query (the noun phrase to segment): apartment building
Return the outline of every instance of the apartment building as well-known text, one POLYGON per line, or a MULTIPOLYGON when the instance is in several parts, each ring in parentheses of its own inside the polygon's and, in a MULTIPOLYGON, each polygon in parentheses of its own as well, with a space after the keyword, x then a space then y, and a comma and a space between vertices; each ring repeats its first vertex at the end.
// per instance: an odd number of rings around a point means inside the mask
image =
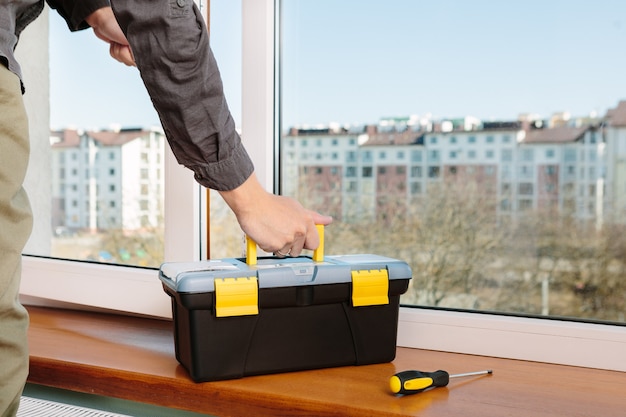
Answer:
POLYGON ((606 123, 608 127, 606 134, 607 141, 606 146, 607 171, 606 188, 607 196, 606 200, 608 208, 615 216, 621 216, 622 220, 626 211, 626 101, 620 101, 616 107, 608 112, 606 123))
POLYGON ((68 129, 51 133, 52 157, 52 224, 53 230, 89 230, 93 231, 113 229, 138 230, 147 227, 155 227, 160 223, 163 213, 163 188, 164 178, 163 165, 165 136, 160 130, 128 129, 105 131, 83 131, 68 129))
POLYGON ((412 209, 437 189, 433 185, 454 182, 470 185, 492 203, 494 214, 512 217, 531 210, 542 212, 557 211, 600 224, 610 215, 615 218, 626 209, 626 102, 622 102, 603 118, 571 119, 564 114, 547 121, 526 117, 515 121, 483 122, 471 117, 457 119, 413 121, 406 119, 357 128, 292 129, 283 138, 282 158, 283 188, 289 194, 302 198, 312 194, 316 201, 307 201, 309 205, 346 221, 358 219, 384 219, 412 209))

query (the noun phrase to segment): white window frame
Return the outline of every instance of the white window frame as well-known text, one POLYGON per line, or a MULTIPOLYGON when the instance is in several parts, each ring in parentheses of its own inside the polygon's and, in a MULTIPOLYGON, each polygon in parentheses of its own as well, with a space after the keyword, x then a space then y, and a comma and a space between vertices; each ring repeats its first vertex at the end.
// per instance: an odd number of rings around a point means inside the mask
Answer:
MULTIPOLYGON (((626 371, 623 354, 626 350, 626 327, 576 322, 401 307, 398 328, 398 345, 410 347, 553 363, 622 371, 626 371)), ((61 302, 166 317, 171 316, 169 298, 163 292, 155 270, 131 268, 29 257, 24 257, 22 294, 33 301, 61 302)), ((243 140, 254 161, 259 179, 268 190, 274 189, 275 151, 274 135, 278 118, 275 113, 276 44, 275 37, 276 0, 243 0, 243 99, 242 116, 243 140)), ((200 258, 200 208, 202 196, 190 173, 177 165, 169 156, 166 170, 166 260, 194 260, 200 258), (176 187, 167 187, 175 182, 176 187)))

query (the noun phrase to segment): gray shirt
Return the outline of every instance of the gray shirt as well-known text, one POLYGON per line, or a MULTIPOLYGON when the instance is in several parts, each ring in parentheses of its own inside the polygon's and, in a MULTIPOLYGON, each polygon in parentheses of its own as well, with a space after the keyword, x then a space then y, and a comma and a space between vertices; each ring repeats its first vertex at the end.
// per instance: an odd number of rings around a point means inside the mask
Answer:
MULTIPOLYGON (((112 4, 115 15, 131 46, 141 76, 160 119, 170 146, 179 162, 193 171, 198 182, 206 187, 218 190, 231 190, 242 184, 253 173, 253 165, 242 144, 224 96, 221 78, 215 59, 210 49, 208 34, 203 18, 192 0, 113 0, 112 4)), ((13 51, 21 30, 37 16, 43 6, 43 0, 0 0, 0 60, 19 76, 19 67, 13 56, 13 51)), ((71 31, 86 28, 85 17, 108 2, 104 0, 47 0, 65 19, 71 31)))

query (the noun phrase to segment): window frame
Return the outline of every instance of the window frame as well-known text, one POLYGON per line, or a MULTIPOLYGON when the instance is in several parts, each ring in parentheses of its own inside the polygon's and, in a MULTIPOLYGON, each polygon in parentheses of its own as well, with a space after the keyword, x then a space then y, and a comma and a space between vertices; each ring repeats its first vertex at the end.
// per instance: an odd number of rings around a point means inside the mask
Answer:
MULTIPOLYGON (((398 328, 398 346, 536 361, 622 371, 626 371, 626 363, 622 359, 626 344, 626 327, 622 326, 469 312, 449 311, 415 307, 400 307, 398 328)), ((84 308, 114 309, 134 313, 165 317, 171 317, 170 299, 163 291, 154 269, 134 268, 23 256, 22 293, 27 302, 48 305, 60 302, 84 308)), ((277 105, 280 79, 277 49, 277 19, 280 6, 279 0, 242 0, 243 35, 242 114, 243 140, 255 164, 257 176, 267 190, 277 190, 278 132, 280 125, 280 111, 277 105)), ((165 169, 166 181, 165 224, 166 260, 196 260, 201 259, 203 230, 201 207, 205 207, 204 196, 190 171, 179 166, 168 150, 165 169)))

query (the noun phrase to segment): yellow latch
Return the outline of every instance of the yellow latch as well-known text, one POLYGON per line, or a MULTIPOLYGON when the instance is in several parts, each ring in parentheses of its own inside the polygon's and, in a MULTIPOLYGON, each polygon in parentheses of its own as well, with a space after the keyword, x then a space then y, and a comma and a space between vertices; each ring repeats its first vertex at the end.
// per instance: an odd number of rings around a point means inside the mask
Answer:
POLYGON ((380 270, 368 270, 352 271, 352 302, 354 307, 376 305, 382 305, 389 304, 388 290, 389 286, 388 272, 385 268, 380 270))
POLYGON ((257 277, 243 277, 241 278, 221 278, 215 279, 216 317, 222 317, 252 315, 256 315, 259 313, 258 306, 258 281, 257 277))

